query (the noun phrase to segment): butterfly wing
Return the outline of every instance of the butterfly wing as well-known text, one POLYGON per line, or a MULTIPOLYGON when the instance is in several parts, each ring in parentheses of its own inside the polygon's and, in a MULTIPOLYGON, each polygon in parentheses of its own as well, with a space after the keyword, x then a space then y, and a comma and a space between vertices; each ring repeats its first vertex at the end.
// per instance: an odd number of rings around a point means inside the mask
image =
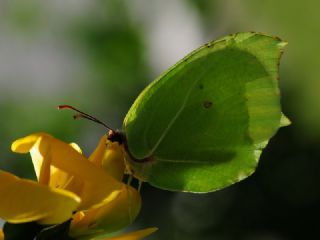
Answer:
POLYGON ((278 85, 278 68, 282 49, 285 44, 280 39, 255 33, 238 33, 207 44, 191 53, 163 74, 146 88, 135 101, 126 116, 123 126, 128 142, 128 150, 134 158, 138 159, 150 158, 150 162, 138 163, 131 161, 132 167, 136 173, 151 184, 164 189, 197 192, 206 192, 216 190, 238 181, 250 175, 256 167, 261 151, 280 126, 282 117, 278 85))

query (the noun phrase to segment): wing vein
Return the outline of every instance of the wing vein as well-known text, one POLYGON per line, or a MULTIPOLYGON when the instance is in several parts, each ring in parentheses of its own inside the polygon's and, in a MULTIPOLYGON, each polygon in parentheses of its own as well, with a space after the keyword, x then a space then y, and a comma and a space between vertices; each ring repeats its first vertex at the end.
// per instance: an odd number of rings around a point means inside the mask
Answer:
POLYGON ((169 123, 165 130, 164 130, 162 135, 161 135, 159 139, 154 146, 150 151, 148 155, 149 156, 151 156, 153 153, 155 151, 169 131, 184 109, 189 99, 190 95, 196 84, 196 83, 200 81, 200 80, 204 74, 203 72, 201 76, 201 77, 200 77, 194 81, 192 85, 190 87, 185 97, 181 106, 177 112, 169 123))

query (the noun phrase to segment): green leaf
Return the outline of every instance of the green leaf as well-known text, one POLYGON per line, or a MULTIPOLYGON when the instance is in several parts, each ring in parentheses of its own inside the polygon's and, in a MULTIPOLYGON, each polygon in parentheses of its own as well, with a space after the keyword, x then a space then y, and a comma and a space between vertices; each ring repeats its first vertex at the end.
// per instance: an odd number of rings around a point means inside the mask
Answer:
POLYGON ((285 43, 278 38, 250 32, 231 35, 205 45, 194 51, 168 70, 153 82, 140 94, 127 114, 124 121, 123 126, 127 141, 128 150, 133 159, 128 160, 135 174, 152 185, 164 189, 181 191, 202 192, 214 191, 239 181, 253 173, 257 165, 262 150, 266 145, 268 141, 284 123, 281 111, 278 83, 278 69, 280 57, 285 43))

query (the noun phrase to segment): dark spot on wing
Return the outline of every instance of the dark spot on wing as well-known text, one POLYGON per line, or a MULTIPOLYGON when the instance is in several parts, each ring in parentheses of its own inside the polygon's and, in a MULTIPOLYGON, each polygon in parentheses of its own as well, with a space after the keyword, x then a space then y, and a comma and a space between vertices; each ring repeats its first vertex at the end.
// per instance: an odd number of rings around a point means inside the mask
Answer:
POLYGON ((203 107, 207 109, 211 108, 213 104, 212 101, 207 100, 203 102, 203 107))
POLYGON ((204 89, 204 85, 203 84, 199 84, 199 89, 203 90, 204 89))

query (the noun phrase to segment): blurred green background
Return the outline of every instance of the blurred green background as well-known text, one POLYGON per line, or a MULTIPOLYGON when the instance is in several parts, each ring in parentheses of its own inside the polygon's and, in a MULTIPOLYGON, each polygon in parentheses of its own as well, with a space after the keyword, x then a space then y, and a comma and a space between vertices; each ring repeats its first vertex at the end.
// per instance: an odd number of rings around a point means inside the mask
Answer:
POLYGON ((18 155, 10 152, 10 143, 17 138, 38 131, 46 131, 68 142, 73 140, 83 146, 85 154, 91 153, 105 129, 88 121, 73 121, 70 112, 55 110, 58 104, 70 104, 96 116, 115 128, 120 128, 125 114, 140 91, 154 78, 189 52, 206 42, 224 35, 241 31, 255 31, 276 35, 289 42, 281 62, 281 85, 283 110, 293 123, 290 127, 281 129, 271 141, 263 155, 256 173, 247 179, 224 190, 202 195, 162 191, 144 184, 142 190, 144 204, 134 229, 157 225, 161 229, 148 239, 221 240, 237 239, 259 240, 313 239, 318 229, 319 205, 320 195, 320 152, 319 148, 320 138, 320 26, 320 2, 315 0, 260 0, 152 0, 70 0, 66 1, 20 0, 0 1, 0 168, 11 171, 22 177, 34 177, 31 162, 28 155, 18 155))

